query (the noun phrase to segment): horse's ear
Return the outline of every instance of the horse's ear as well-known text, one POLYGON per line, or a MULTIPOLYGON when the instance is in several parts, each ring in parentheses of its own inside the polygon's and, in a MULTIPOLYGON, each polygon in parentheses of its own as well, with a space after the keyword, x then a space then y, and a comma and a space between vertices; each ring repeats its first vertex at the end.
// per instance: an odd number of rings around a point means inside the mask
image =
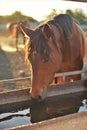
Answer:
POLYGON ((52 30, 51 32, 51 28, 49 24, 45 24, 42 29, 43 34, 46 40, 48 40, 50 38, 52 30))
POLYGON ((24 33, 25 37, 30 37, 30 36, 33 31, 34 30, 29 29, 31 28, 25 27, 23 24, 19 24, 19 26, 22 32, 24 33))

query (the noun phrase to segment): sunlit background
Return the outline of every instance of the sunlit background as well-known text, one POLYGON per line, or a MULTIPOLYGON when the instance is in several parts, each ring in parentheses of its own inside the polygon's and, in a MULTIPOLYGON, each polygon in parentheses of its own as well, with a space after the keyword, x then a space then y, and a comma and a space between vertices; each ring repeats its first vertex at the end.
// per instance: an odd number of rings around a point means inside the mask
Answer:
POLYGON ((50 13, 52 9, 56 9, 57 12, 61 12, 65 13, 63 12, 67 9, 73 10, 78 9, 82 9, 86 15, 87 13, 87 3, 83 2, 75 2, 69 1, 53 0, 0 0, 0 15, 10 15, 16 11, 20 11, 25 15, 31 16, 37 20, 40 21, 44 19, 49 13, 50 15, 50 13))

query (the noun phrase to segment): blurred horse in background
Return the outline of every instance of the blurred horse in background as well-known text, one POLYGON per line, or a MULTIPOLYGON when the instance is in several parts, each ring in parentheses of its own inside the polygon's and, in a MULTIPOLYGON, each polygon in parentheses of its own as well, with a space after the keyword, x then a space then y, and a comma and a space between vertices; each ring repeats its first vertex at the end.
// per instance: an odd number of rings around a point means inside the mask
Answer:
POLYGON ((23 39, 23 44, 25 44, 25 39, 26 41, 24 34, 19 27, 19 25, 21 22, 24 26, 29 27, 29 23, 28 20, 21 20, 19 21, 11 22, 6 25, 6 26, 8 29, 10 33, 10 37, 15 38, 16 38, 16 49, 18 52, 18 41, 19 35, 21 35, 23 39))

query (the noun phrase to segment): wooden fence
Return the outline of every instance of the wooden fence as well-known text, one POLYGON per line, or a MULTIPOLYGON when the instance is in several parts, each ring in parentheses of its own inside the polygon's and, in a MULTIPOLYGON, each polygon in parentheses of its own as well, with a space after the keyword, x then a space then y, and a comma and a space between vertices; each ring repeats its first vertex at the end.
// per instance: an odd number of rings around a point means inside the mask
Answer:
MULTIPOLYGON (((60 73, 56 73, 54 77, 55 78, 61 76, 62 76, 64 80, 65 78, 65 76, 73 75, 78 74, 87 73, 87 70, 79 70, 77 71, 68 72, 60 73)), ((18 78, 10 79, 0 80, 0 83, 11 82, 15 82, 20 81, 29 80, 30 81, 31 80, 31 76, 23 78, 18 78)))

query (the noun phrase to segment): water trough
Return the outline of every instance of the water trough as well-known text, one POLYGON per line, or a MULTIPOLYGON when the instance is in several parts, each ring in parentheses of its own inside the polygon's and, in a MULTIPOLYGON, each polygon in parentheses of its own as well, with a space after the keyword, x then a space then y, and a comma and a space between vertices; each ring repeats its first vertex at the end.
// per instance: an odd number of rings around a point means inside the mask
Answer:
POLYGON ((29 93, 29 88, 18 90, 8 92, 0 93, 0 113, 8 113, 8 112, 16 110, 16 115, 18 114, 17 111, 19 109, 22 107, 22 109, 25 111, 20 110, 19 112, 19 113, 24 112, 31 119, 30 123, 21 125, 19 127, 9 128, 6 129, 22 130, 29 130, 27 129, 36 130, 45 130, 43 129, 49 130, 53 129, 55 130, 59 129, 60 130, 69 130, 67 129, 74 130, 86 130, 87 128, 87 112, 78 112, 80 107, 82 104, 82 100, 87 99, 87 79, 83 80, 82 80, 69 83, 65 83, 60 85, 56 84, 57 85, 50 85, 50 86, 47 93, 47 97, 44 102, 43 102, 40 104, 36 104, 32 105, 33 103, 31 97, 29 93), (41 115, 41 114, 44 112, 45 114, 46 115, 41 115), (38 119, 38 115, 40 115, 40 119, 38 119), (29 113, 27 113, 26 112, 28 109, 29 113), (42 116, 43 118, 42 120, 41 118, 42 116), (36 108, 36 113, 35 111, 36 108), (39 123, 34 123, 37 122, 39 123), (47 118, 48 116, 48 120, 47 118))

